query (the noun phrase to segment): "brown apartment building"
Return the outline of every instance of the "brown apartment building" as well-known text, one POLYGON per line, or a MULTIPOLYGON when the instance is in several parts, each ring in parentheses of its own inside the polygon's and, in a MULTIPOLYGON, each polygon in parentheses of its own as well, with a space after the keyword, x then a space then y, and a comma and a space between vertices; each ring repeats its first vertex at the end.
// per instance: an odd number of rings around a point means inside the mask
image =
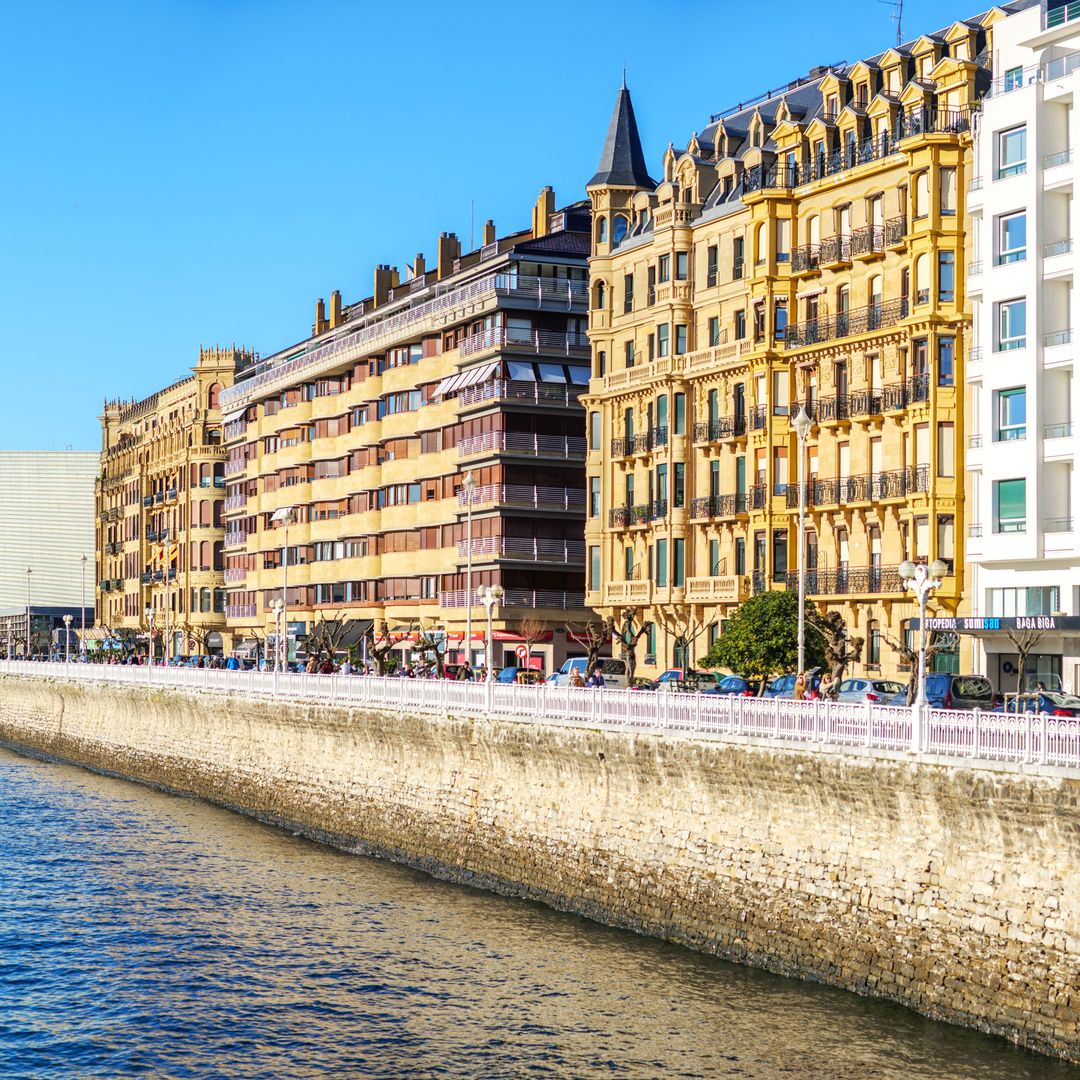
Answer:
POLYGON ((487 616, 481 593, 492 585, 505 590, 493 610, 495 664, 512 663, 523 637, 529 637, 533 661, 549 669, 574 648, 567 631, 584 622, 585 419, 578 398, 589 378, 587 257, 590 249, 590 210, 587 202, 556 209, 551 189, 544 189, 533 209, 532 228, 499 237, 488 221, 481 246, 464 254, 455 234, 439 236, 434 266, 418 255, 404 276, 391 266, 376 266, 371 296, 344 306, 339 292, 317 304, 311 336, 247 368, 221 397, 225 423, 225 570, 228 624, 236 647, 248 651, 275 634, 275 601, 283 602, 290 638, 302 652, 305 638, 320 627, 350 623, 341 644, 362 640, 370 630, 381 643, 396 641, 404 660, 421 633, 444 641, 447 661, 462 659, 467 627, 473 636, 470 660, 482 657, 487 616), (466 594, 470 551, 473 596, 466 594))

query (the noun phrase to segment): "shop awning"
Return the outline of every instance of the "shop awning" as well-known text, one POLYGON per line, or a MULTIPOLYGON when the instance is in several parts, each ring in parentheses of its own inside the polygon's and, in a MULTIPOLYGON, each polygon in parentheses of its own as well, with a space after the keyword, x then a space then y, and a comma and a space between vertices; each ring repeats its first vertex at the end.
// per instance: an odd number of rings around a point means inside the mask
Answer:
POLYGON ((501 361, 495 361, 487 364, 460 372, 443 380, 436 389, 433 397, 444 397, 450 394, 493 377, 498 373, 501 367, 501 361))

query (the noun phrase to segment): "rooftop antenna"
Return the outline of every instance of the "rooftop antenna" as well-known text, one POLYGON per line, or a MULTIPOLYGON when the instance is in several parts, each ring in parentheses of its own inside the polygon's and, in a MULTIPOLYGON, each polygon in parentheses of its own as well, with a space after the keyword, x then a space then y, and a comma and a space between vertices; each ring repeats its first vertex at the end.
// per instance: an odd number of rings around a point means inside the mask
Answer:
POLYGON ((469 249, 470 251, 475 250, 475 200, 471 199, 470 202, 470 238, 469 249))
POLYGON ((898 47, 903 44, 902 27, 903 0, 877 0, 878 3, 891 7, 893 10, 891 17, 896 24, 896 43, 898 47))

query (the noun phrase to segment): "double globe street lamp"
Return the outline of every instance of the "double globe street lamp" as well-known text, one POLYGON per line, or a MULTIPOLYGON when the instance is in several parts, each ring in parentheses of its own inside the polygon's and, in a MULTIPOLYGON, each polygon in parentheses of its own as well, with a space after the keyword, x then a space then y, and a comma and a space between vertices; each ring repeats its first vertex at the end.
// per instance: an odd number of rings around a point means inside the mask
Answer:
POLYGON ((926 635, 927 603, 932 591, 941 586, 949 571, 947 564, 940 560, 935 560, 928 565, 916 564, 906 559, 898 568, 898 574, 915 596, 919 604, 920 612, 920 636, 918 682, 916 696, 913 706, 916 710, 920 710, 927 705, 926 688, 926 635))
POLYGON ((499 584, 484 586, 480 591, 480 598, 486 610, 487 622, 487 636, 485 652, 485 658, 487 665, 487 676, 485 681, 491 682, 494 676, 493 667, 493 637, 492 625, 493 609, 501 600, 504 594, 503 589, 499 584))

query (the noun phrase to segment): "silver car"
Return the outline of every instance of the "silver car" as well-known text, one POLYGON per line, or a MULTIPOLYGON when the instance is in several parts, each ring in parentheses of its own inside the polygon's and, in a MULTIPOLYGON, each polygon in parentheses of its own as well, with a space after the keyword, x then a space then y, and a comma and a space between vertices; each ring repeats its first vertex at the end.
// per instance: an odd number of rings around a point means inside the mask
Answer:
POLYGON ((869 702, 879 704, 891 703, 897 695, 904 692, 905 688, 901 683, 891 680, 861 677, 842 680, 838 689, 837 700, 844 702, 869 702))

